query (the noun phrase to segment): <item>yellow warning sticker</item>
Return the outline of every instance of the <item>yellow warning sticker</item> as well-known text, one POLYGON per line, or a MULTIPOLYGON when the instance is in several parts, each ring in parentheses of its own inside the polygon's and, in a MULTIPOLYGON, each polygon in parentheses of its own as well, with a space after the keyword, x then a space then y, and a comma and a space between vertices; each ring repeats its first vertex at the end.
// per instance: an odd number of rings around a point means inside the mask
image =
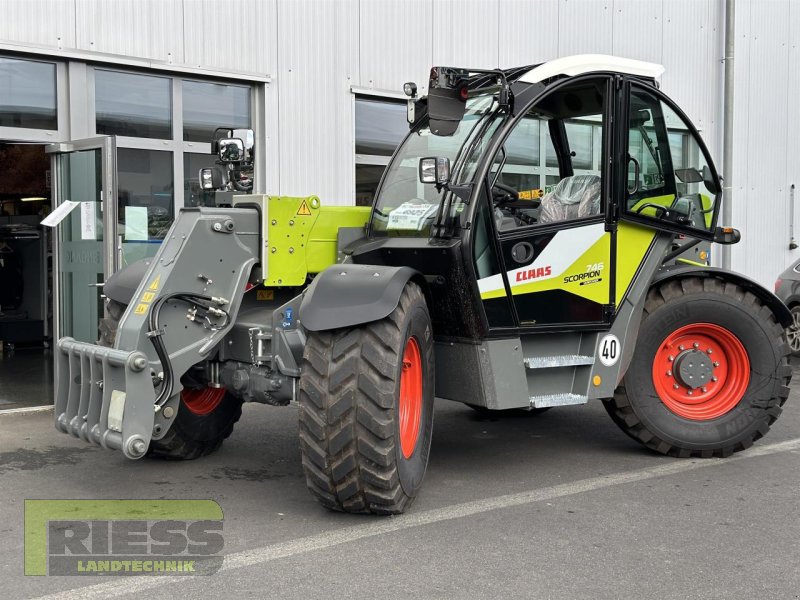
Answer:
POLYGON ((312 214, 310 209, 305 199, 303 200, 302 200, 301 204, 296 214, 296 216, 309 216, 312 214))
POLYGON ((148 308, 148 304, 140 303, 135 307, 134 314, 141 315, 146 313, 148 308))
POLYGON ((519 192, 519 199, 524 200, 530 200, 539 199, 544 196, 544 191, 541 189, 533 189, 529 190, 523 190, 519 192))
POLYGON ((149 290, 156 291, 158 290, 160 283, 160 275, 159 275, 154 278, 150 284, 147 289, 149 290))
POLYGON ((141 299, 141 302, 150 303, 152 302, 155 297, 155 292, 144 292, 141 299))
POLYGON ((274 290, 257 290, 256 295, 256 299, 259 301, 274 300, 274 290))

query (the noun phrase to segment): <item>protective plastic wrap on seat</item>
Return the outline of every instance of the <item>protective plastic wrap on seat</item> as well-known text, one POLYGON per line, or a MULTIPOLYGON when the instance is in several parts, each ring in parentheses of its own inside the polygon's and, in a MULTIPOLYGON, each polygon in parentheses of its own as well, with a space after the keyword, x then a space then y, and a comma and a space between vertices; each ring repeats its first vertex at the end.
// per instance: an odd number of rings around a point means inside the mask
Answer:
POLYGON ((577 175, 562 179, 553 190, 542 199, 539 221, 541 223, 558 222, 600 214, 601 182, 600 177, 593 175, 577 175))

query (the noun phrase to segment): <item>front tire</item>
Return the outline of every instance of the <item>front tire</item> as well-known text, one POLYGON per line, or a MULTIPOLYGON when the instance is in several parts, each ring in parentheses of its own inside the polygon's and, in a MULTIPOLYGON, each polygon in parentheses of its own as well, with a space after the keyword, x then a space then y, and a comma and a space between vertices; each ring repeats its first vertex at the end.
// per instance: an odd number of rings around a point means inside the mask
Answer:
POLYGON ((177 415, 168 432, 159 440, 152 440, 147 453, 147 457, 171 460, 193 460, 210 454, 219 449, 225 439, 229 437, 242 412, 242 400, 229 393, 223 388, 214 388, 210 387, 196 388, 184 387, 180 393, 180 404, 177 415))
POLYGON ((647 447, 663 454, 682 457, 726 456, 749 447, 767 432, 779 415, 788 396, 791 371, 788 361, 789 348, 771 310, 753 294, 732 283, 710 278, 688 278, 668 282, 649 290, 637 343, 632 361, 613 399, 604 401, 605 407, 614 421, 626 434, 647 447))
POLYGON ((433 422, 434 378, 434 357, 431 321, 423 294, 416 284, 408 282, 394 311, 384 319, 353 328, 310 333, 307 341, 299 387, 299 418, 302 461, 308 488, 321 504, 333 510, 355 513, 398 514, 407 509, 419 492, 428 461, 433 422))

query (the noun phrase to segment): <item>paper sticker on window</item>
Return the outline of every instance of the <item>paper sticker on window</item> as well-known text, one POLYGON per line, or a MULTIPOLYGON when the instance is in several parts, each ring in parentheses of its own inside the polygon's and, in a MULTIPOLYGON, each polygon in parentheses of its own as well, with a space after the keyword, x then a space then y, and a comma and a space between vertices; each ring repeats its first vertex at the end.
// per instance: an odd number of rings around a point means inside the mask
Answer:
POLYGON ((387 228, 389 230, 413 230, 417 231, 422 229, 428 219, 432 219, 439 205, 435 204, 405 202, 390 213, 387 228))

